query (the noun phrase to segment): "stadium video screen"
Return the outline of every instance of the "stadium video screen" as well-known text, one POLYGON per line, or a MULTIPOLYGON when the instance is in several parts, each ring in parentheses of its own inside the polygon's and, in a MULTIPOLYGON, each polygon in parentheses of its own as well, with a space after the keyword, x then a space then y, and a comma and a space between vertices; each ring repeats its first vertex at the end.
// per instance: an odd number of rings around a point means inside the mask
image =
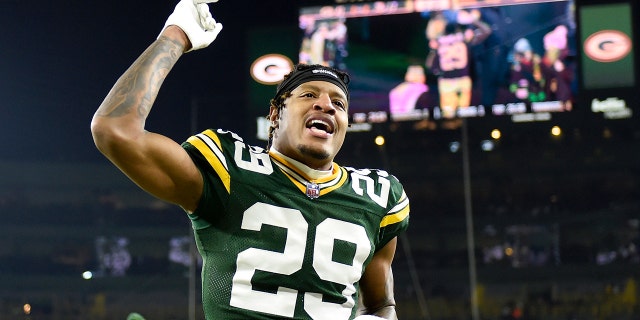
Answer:
POLYGON ((301 31, 299 61, 303 63, 317 63, 348 71, 352 75, 350 113, 353 122, 369 122, 433 120, 503 116, 549 119, 554 112, 572 112, 576 93, 576 31, 574 15, 575 8, 572 1, 548 1, 504 0, 487 2, 483 1, 459 0, 454 11, 447 0, 385 1, 300 7, 299 24, 301 31))
POLYGON ((583 53, 582 57, 583 83, 585 89, 593 89, 631 87, 635 85, 632 21, 631 6, 627 3, 605 3, 607 4, 587 5, 581 6, 579 11, 581 24, 581 40, 583 53))
POLYGON ((609 1, 596 3, 583 3, 578 10, 578 15, 581 50, 581 92, 578 103, 588 109, 595 114, 601 114, 602 118, 608 120, 629 119, 638 111, 636 61, 636 54, 634 48, 633 20, 634 16, 632 2, 623 2, 609 1))

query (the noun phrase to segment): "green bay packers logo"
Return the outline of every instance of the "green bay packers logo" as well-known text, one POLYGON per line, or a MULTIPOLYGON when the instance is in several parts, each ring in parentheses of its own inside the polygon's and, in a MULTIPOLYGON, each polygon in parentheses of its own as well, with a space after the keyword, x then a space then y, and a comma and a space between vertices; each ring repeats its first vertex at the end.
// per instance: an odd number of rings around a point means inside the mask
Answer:
POLYGON ((284 75, 293 70, 293 62, 286 56, 279 54, 267 54, 258 58, 252 63, 250 71, 252 78, 259 83, 267 85, 271 85, 279 83, 283 79, 284 75))
POLYGON ((595 61, 605 63, 614 62, 622 59, 628 55, 632 48, 632 42, 629 36, 622 32, 617 30, 603 30, 592 34, 585 40, 583 45, 586 56, 595 61))

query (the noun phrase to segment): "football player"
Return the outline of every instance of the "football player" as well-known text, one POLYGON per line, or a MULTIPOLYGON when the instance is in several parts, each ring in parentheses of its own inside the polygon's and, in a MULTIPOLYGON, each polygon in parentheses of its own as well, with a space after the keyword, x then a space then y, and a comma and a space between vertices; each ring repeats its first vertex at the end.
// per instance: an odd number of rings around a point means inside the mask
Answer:
POLYGON ((267 116, 271 122, 270 139, 266 149, 246 144, 241 137, 230 131, 210 129, 192 136, 180 145, 162 134, 145 131, 145 123, 162 83, 174 65, 185 52, 205 48, 215 40, 223 26, 212 17, 207 3, 216 1, 181 0, 158 37, 119 78, 94 115, 91 128, 96 147, 137 185, 156 197, 182 207, 191 221, 198 249, 203 258, 202 281, 203 306, 206 319, 397 319, 393 291, 392 263, 398 237, 408 226, 409 202, 401 184, 394 176, 382 170, 358 169, 341 166, 332 161, 343 144, 348 125, 349 76, 341 71, 320 65, 298 65, 278 86, 267 116))
POLYGON ((470 48, 484 41, 492 32, 491 27, 480 19, 481 12, 475 9, 470 11, 463 10, 457 11, 447 11, 443 13, 436 13, 427 25, 426 34, 431 50, 427 58, 427 65, 438 78, 438 90, 440 97, 440 107, 444 120, 456 119, 447 125, 454 129, 460 125, 458 110, 470 107, 473 87, 471 73, 471 56, 470 48))

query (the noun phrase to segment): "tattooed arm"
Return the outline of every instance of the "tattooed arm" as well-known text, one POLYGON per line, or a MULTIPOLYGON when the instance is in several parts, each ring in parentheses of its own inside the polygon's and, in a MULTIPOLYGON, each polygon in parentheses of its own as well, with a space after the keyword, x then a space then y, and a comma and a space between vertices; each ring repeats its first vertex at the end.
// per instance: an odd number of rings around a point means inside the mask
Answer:
POLYGON ((202 191, 202 177, 190 158, 178 143, 164 136, 144 130, 145 122, 162 84, 169 72, 184 52, 192 48, 189 39, 179 27, 169 25, 157 40, 152 43, 117 81, 96 112, 92 120, 91 129, 94 141, 99 150, 134 182, 147 192, 163 200, 177 204, 189 211, 194 211, 202 191))

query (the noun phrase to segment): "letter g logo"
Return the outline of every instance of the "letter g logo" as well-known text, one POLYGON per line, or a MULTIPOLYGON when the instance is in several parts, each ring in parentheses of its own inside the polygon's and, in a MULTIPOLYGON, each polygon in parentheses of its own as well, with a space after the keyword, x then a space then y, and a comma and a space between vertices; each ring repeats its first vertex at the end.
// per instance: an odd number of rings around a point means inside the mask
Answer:
POLYGON ((618 61, 628 55, 632 48, 632 42, 628 35, 618 30, 603 30, 592 34, 585 40, 583 45, 586 56, 595 61, 605 63, 618 61))
POLYGON ((250 70, 251 75, 254 80, 262 84, 269 85, 276 84, 283 80, 284 75, 293 70, 293 64, 291 60, 285 56, 280 54, 267 54, 256 59, 253 63, 250 70))

